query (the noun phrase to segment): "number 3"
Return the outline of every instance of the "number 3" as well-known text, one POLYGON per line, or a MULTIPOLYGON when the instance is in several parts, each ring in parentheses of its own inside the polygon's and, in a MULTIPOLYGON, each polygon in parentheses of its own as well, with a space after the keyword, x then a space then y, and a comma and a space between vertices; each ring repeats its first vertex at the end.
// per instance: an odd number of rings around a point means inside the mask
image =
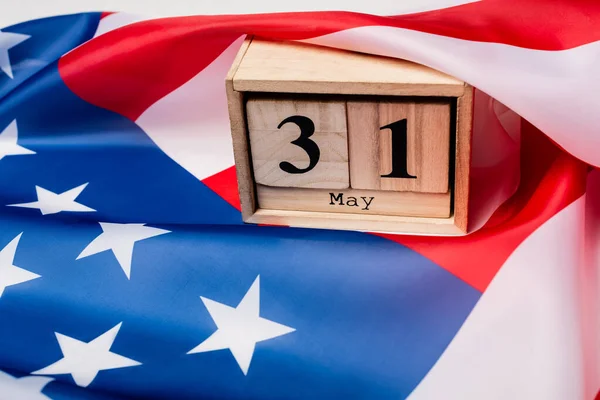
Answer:
POLYGON ((296 124, 300 129, 300 136, 291 143, 303 149, 309 157, 309 166, 303 169, 300 169, 285 160, 279 164, 280 168, 285 172, 292 174, 300 174, 308 172, 314 168, 318 162, 320 157, 320 150, 317 144, 308 138, 314 134, 315 128, 313 121, 307 117, 296 115, 284 119, 278 126, 278 130, 284 125, 288 123, 296 124))

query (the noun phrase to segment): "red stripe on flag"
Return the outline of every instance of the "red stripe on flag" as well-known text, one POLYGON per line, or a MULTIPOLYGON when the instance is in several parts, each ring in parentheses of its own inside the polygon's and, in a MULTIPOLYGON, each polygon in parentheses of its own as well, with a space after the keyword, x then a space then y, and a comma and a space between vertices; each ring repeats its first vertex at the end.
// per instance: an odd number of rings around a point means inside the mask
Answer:
POLYGON ((420 253, 479 290, 484 291, 495 275, 515 249, 533 232, 557 213, 585 193, 588 166, 577 159, 563 152, 538 130, 528 123, 524 123, 522 130, 521 184, 515 195, 499 208, 486 225, 478 231, 466 236, 453 238, 375 234, 406 246, 420 253))
POLYGON ((396 26, 428 33, 473 41, 501 43, 521 47, 542 50, 564 50, 600 40, 600 2, 595 0, 521 0, 517 1, 497 0, 484 0, 476 2, 444 9, 394 17, 399 21, 396 26))
POLYGON ((240 198, 239 197, 236 170, 234 166, 202 180, 202 182, 231 205, 238 210, 241 210, 240 198))
POLYGON ((231 16, 173 18, 140 22, 104 34, 69 53, 59 60, 59 71, 63 80, 72 91, 88 102, 135 120, 151 105, 186 82, 206 67, 239 37, 249 30, 283 39, 301 39, 334 32, 348 26, 348 20, 333 20, 332 15, 313 13, 243 17, 231 16))
POLYGON ((115 13, 116 12, 102 12, 100 16, 100 19, 102 19, 106 17, 115 13))
POLYGON ((63 80, 72 91, 91 104, 116 112, 135 121, 148 107, 187 81, 208 65, 224 51, 238 37, 231 35, 216 36, 204 41, 188 36, 163 38, 153 30, 148 30, 146 25, 131 25, 105 34, 87 43, 83 52, 76 53, 72 52, 59 60, 59 71, 63 80), (113 43, 114 35, 122 36, 121 40, 113 43))

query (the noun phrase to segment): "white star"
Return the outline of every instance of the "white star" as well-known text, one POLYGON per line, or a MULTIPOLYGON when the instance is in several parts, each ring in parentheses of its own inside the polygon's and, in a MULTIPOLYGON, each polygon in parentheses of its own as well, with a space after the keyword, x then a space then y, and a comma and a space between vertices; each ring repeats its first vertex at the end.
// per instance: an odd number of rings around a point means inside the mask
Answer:
POLYGON ((139 241, 168 233, 171 231, 146 226, 142 223, 132 223, 126 224, 99 222, 103 232, 92 241, 78 256, 77 260, 83 258, 108 250, 112 251, 128 279, 130 275, 134 244, 139 241))
POLYGON ((25 376, 20 378, 16 378, 0 370, 0 399, 45 400, 51 400, 49 397, 41 393, 45 386, 54 379, 49 377, 25 376))
POLYGON ((90 385, 100 371, 141 365, 141 363, 131 359, 112 352, 110 350, 121 326, 121 322, 113 328, 87 343, 55 332, 55 334, 64 357, 48 366, 33 372, 31 374, 40 375, 71 374, 77 386, 86 387, 90 385))
POLYGON ((12 207, 35 208, 40 209, 42 215, 59 213, 63 211, 82 212, 94 212, 95 210, 77 202, 75 200, 85 188, 88 183, 84 184, 59 194, 50 191, 38 186, 35 187, 38 200, 34 202, 6 205, 12 207))
POLYGON ((259 287, 259 275, 236 308, 202 297, 200 297, 218 328, 213 334, 196 347, 187 353, 190 354, 225 349, 229 349, 244 374, 247 375, 254 351, 256 343, 294 332, 296 329, 259 317, 260 304, 259 287))
POLYGON ((0 160, 6 156, 36 154, 35 152, 25 148, 17 144, 18 136, 17 122, 14 119, 0 134, 0 160))
POLYGON ((22 234, 22 233, 18 235, 0 251, 0 298, 5 290, 8 286, 11 286, 26 282, 41 277, 39 275, 13 265, 15 255, 18 244, 22 234))
POLYGON ((8 50, 26 40, 31 37, 28 35, 0 31, 0 69, 5 73, 12 79, 13 77, 12 70, 9 57, 8 50))

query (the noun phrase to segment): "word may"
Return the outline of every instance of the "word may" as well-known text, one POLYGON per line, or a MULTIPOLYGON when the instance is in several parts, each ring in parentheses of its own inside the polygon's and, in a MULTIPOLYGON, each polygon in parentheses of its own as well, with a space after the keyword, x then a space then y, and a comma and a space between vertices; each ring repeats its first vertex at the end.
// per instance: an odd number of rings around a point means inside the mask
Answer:
MULTIPOLYGON (((335 201, 340 202, 336 204, 342 206, 344 205, 349 206, 354 206, 358 207, 363 206, 358 204, 357 198, 352 196, 348 196, 345 205, 344 202, 343 193, 339 193, 335 197, 334 193, 330 193, 330 205, 336 205, 335 201)), ((370 210, 368 208, 374 199, 374 197, 369 197, 367 202, 367 197, 360 197, 363 201, 365 207, 360 210, 370 210)))

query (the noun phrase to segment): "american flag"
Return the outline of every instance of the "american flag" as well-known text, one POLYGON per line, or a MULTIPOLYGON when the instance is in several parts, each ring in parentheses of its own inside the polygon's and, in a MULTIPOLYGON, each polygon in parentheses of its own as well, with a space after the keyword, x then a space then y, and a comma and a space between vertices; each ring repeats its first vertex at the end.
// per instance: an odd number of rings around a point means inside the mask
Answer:
POLYGON ((339 399, 593 399, 600 387, 600 304, 599 300, 600 178, 595 168, 600 164, 600 2, 588 0, 486 0, 417 13, 390 15, 332 11, 147 18, 121 13, 81 13, 30 20, 0 29, 0 399, 339 399), (472 233, 457 238, 246 225, 241 219, 224 83, 229 68, 246 35, 301 42, 412 60, 458 77, 476 87, 471 199, 472 233))

